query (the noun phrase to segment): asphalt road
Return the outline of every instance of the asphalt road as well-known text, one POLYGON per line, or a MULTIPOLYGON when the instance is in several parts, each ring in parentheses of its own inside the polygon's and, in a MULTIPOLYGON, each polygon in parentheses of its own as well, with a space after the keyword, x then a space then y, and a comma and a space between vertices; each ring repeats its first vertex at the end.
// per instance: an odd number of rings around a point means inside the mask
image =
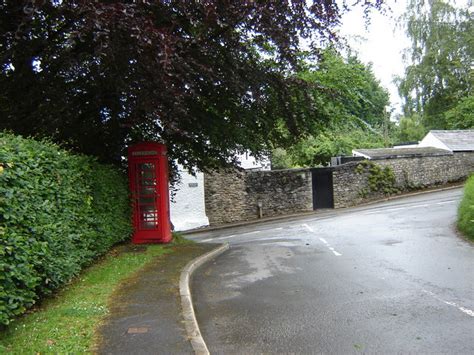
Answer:
POLYGON ((198 270, 194 275, 192 286, 196 314, 202 333, 211 353, 403 353, 474 353, 474 246, 457 236, 454 227, 456 212, 462 191, 458 189, 395 200, 366 207, 337 211, 329 211, 307 217, 193 235, 192 239, 203 242, 230 242, 230 250, 198 270))

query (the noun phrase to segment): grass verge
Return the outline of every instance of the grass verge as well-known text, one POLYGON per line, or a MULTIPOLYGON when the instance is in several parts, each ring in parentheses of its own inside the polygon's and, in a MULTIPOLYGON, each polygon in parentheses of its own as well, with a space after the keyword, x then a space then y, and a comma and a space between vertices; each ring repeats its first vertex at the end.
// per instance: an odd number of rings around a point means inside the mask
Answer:
POLYGON ((474 241, 474 175, 467 180, 464 190, 464 195, 459 207, 458 214, 458 220, 457 224, 458 228, 466 237, 472 241, 474 241))
POLYGON ((65 287, 50 299, 45 300, 41 306, 10 324, 7 329, 0 333, 0 353, 22 354, 26 353, 37 354, 78 353, 91 352, 94 345, 94 330, 108 312, 107 305, 109 296, 120 283, 145 265, 153 258, 166 253, 171 253, 175 249, 169 247, 190 243, 190 242, 178 235, 172 244, 166 245, 158 245, 136 246, 128 244, 116 247, 100 261, 87 269, 69 285, 65 287))

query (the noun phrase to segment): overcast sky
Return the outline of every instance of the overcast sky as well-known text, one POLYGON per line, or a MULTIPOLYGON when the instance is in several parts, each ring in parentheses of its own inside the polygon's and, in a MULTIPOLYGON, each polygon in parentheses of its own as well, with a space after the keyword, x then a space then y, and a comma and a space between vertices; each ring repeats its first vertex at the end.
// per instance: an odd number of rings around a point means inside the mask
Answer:
POLYGON ((390 99, 395 112, 401 112, 400 103, 401 103, 396 86, 393 82, 394 76, 403 74, 405 64, 402 59, 402 51, 411 45, 402 28, 397 28, 397 19, 404 11, 408 0, 387 0, 387 4, 389 4, 393 11, 391 14, 384 16, 377 12, 373 12, 371 16, 371 24, 366 29, 363 13, 359 8, 345 15, 342 20, 341 34, 348 39, 351 47, 357 51, 360 59, 364 62, 373 64, 373 70, 377 78, 381 81, 382 85, 388 89, 390 93, 390 99))

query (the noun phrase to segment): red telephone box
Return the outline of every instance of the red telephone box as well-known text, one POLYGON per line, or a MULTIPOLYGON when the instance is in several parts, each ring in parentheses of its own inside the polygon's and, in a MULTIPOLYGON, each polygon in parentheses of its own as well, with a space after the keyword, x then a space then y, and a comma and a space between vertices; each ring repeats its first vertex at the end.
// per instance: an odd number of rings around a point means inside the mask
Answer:
POLYGON ((165 243, 171 240, 169 205, 168 174, 168 167, 166 146, 160 143, 148 142, 144 142, 129 147, 128 152, 129 180, 133 210, 133 219, 134 233, 131 241, 136 244, 141 243, 165 243))

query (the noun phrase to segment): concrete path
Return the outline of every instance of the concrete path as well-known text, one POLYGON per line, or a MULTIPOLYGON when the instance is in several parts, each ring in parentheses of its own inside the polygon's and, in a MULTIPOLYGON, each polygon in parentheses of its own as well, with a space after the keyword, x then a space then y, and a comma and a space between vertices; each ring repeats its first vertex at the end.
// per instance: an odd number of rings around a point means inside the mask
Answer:
POLYGON ((192 284, 196 315, 204 338, 211 353, 463 353, 474 353, 474 246, 457 236, 454 227, 456 212, 462 191, 458 189, 406 198, 365 207, 327 213, 324 217, 311 216, 291 221, 282 221, 193 235, 193 239, 206 243, 225 241, 231 243, 231 249, 197 271, 192 284))
POLYGON ((98 331, 98 335, 101 340, 97 353, 104 354, 189 354, 193 352, 184 327, 179 290, 179 280, 181 271, 189 261, 213 249, 215 245, 207 244, 195 245, 183 245, 175 247, 176 251, 171 254, 161 256, 151 263, 137 275, 121 286, 113 296, 113 303, 110 314, 98 331))

